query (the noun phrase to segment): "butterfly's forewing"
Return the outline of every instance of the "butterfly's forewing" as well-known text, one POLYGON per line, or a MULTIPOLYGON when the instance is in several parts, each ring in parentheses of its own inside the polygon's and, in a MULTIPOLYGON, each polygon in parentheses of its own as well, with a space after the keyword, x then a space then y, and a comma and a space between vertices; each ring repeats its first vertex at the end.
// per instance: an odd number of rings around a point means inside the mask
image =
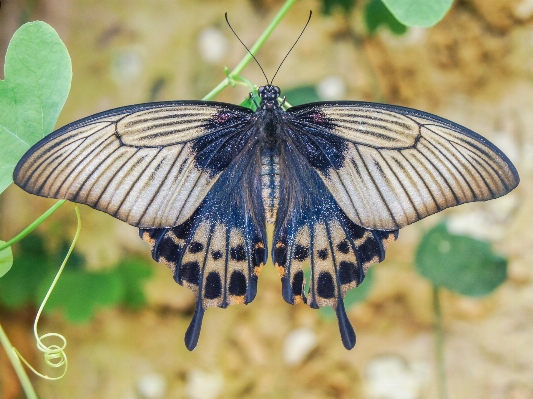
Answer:
POLYGON ((280 199, 276 222, 272 251, 273 261, 282 278, 282 291, 284 299, 289 303, 305 302, 314 308, 330 305, 336 310, 342 340, 345 347, 351 349, 355 343, 355 334, 344 309, 343 298, 348 290, 355 287, 362 282, 369 265, 384 260, 386 244, 397 237, 397 231, 372 231, 359 226, 352 222, 340 208, 317 173, 310 164, 289 140, 280 145, 280 199), (309 292, 305 292, 306 283, 305 279, 306 269, 310 270, 309 292))
POLYGON ((267 260, 267 245, 264 212, 261 201, 259 145, 252 138, 244 149, 221 175, 199 207, 187 221, 173 228, 140 230, 141 237, 151 245, 154 259, 169 266, 177 282, 191 289, 197 297, 195 314, 185 337, 187 347, 192 350, 197 344, 204 312, 209 307, 225 307, 232 304, 247 304, 254 299, 257 288, 257 279, 261 268, 267 260))
POLYGON ((252 111, 243 107, 211 102, 184 101, 142 104, 115 109, 80 120, 64 127, 46 137, 30 149, 20 161, 14 172, 14 182, 28 192, 46 197, 66 199, 85 204, 110 214, 132 225, 144 228, 176 226, 183 223, 192 215, 221 173, 246 145, 252 111))
POLYGON ((415 110, 396 106, 359 102, 343 102, 339 103, 316 103, 293 107, 288 110, 287 134, 296 147, 318 173, 340 207, 353 222, 366 228, 389 230, 398 229, 446 208, 468 202, 489 200, 506 194, 518 185, 519 179, 517 171, 507 157, 489 141, 462 126, 430 114, 415 110))

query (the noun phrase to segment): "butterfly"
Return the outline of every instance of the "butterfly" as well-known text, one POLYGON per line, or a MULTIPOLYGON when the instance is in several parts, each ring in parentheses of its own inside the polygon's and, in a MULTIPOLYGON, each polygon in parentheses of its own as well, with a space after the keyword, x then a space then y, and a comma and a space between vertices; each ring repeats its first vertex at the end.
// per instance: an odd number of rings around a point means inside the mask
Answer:
POLYGON ((88 205, 139 228, 141 238, 150 244, 153 258, 171 268, 175 281, 193 291, 197 298, 195 312, 185 337, 186 346, 191 351, 197 345, 206 308, 250 303, 256 297, 258 276, 269 255, 266 224, 274 224, 271 258, 281 277, 283 298, 290 304, 302 302, 313 308, 331 306, 336 312, 342 342, 348 350, 355 346, 355 334, 342 303, 346 292, 362 283, 369 266, 384 259, 386 246, 398 237, 398 229, 449 207, 472 201, 484 201, 505 195, 519 184, 519 176, 511 161, 488 140, 466 128, 440 117, 410 108, 367 102, 317 102, 282 109, 279 87, 268 84, 259 88, 260 103, 256 110, 220 102, 194 101, 159 102, 127 106, 103 112, 66 125, 42 139, 25 154, 14 170, 14 182, 28 192, 46 197, 61 198, 88 205), (308 269, 311 275, 307 292, 305 275, 308 269))

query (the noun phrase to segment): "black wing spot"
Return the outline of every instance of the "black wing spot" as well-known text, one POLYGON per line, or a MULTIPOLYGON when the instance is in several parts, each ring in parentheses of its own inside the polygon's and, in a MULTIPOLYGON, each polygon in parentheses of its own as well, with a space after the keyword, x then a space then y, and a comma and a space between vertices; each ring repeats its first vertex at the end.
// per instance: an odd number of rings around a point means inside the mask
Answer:
POLYGON ((295 247, 294 252, 294 259, 298 261, 303 261, 309 257, 309 247, 306 247, 299 244, 298 243, 295 247))
POLYGON ((176 261, 176 258, 179 253, 176 249, 177 245, 170 237, 166 236, 158 243, 156 250, 152 253, 158 257, 155 260, 159 261, 160 256, 168 261, 176 261))
POLYGON ((230 256, 232 260, 241 262, 242 261, 246 260, 246 253, 245 249, 243 245, 239 245, 230 249, 230 256))
POLYGON ((252 265, 255 267, 259 266, 260 264, 264 262, 265 252, 265 248, 262 246, 257 245, 253 250, 252 253, 252 265))
POLYGON ((276 263, 280 266, 285 266, 287 262, 287 249, 285 245, 281 243, 278 243, 274 251, 274 255, 276 263))
POLYGON ((325 248, 317 251, 317 255, 319 259, 324 260, 326 260, 327 259, 329 254, 327 249, 325 248))
POLYGON ((194 285, 199 285, 200 275, 200 266, 198 262, 194 261, 195 262, 190 262, 182 264, 180 271, 180 275, 181 279, 186 281, 194 285))
POLYGON ((366 263, 370 261, 377 256, 381 262, 384 256, 383 248, 380 242, 379 242, 372 236, 366 239, 357 249, 357 251, 361 256, 361 262, 362 264, 366 263))
POLYGON ((296 272, 293 277, 291 287, 294 295, 297 296, 301 296, 302 294, 304 278, 304 274, 302 270, 301 270, 297 272, 296 272))
POLYGON ((354 263, 346 261, 342 261, 340 262, 339 273, 339 280, 341 285, 348 284, 352 282, 357 280, 357 276, 356 271, 357 267, 354 263))
POLYGON ((345 254, 349 253, 350 247, 349 249, 349 244, 346 240, 342 240, 344 241, 339 242, 336 247, 341 253, 345 254))
POLYGON ((194 215, 193 215, 183 223, 180 225, 173 228, 172 230, 176 237, 180 239, 185 239, 189 237, 193 230, 195 220, 194 215))
POLYGON ((245 275, 240 271, 234 271, 231 275, 228 290, 230 295, 243 296, 246 292, 246 287, 247 287, 245 275))
POLYGON ((321 272, 318 277, 317 282, 317 293, 320 297, 328 299, 335 297, 335 291, 333 278, 331 274, 327 272, 321 272))
POLYGON ((204 298, 209 299, 215 299, 221 296, 222 292, 222 284, 220 276, 217 272, 210 272, 206 278, 204 298))
POLYGON ((223 255, 222 252, 217 250, 218 251, 213 251, 212 250, 211 255, 214 261, 221 259, 223 255))
POLYGON ((204 246, 202 243, 194 241, 189 245, 189 252, 194 254, 203 251, 204 247, 204 246))
POLYGON ((354 240, 358 240, 362 238, 366 232, 368 230, 354 223, 350 220, 343 214, 344 218, 343 217, 343 221, 349 233, 349 237, 354 240))

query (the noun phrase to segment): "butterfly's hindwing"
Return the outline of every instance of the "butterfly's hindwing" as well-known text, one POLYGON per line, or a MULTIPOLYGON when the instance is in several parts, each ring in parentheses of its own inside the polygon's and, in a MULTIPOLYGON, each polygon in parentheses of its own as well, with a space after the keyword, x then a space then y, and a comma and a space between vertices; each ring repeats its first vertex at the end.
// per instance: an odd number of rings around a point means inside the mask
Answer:
POLYGON ((238 156, 222 174, 196 211, 187 221, 173 228, 140 230, 141 237, 151 245, 153 258, 157 261, 166 264, 172 271, 176 281, 192 290, 197 297, 195 314, 186 336, 187 347, 192 350, 197 345, 203 314, 208 307, 226 307, 232 304, 247 304, 254 299, 257 289, 257 279, 261 268, 267 261, 267 245, 264 212, 261 199, 260 160, 260 150, 251 142, 249 147, 238 156))
POLYGON ((288 143, 282 149, 280 157, 280 179, 281 183, 280 200, 274 236, 272 253, 273 261, 282 279, 282 293, 285 300, 289 303, 307 302, 313 309, 328 305, 336 309, 343 344, 350 349, 355 343, 355 335, 344 310, 343 299, 347 291, 361 283, 369 266, 384 259, 386 244, 397 237, 397 231, 372 231, 359 226, 352 222, 339 207, 316 172, 311 167, 298 150, 288 143), (305 278, 307 268, 310 272, 309 292, 305 292, 306 283, 305 278))
POLYGON ((144 104, 116 109, 75 122, 56 131, 31 148, 21 160, 14 172, 14 182, 27 191, 41 196, 67 199, 94 207, 137 227, 166 227, 179 225, 191 216, 215 182, 220 174, 243 149, 247 142, 252 112, 246 108, 219 103, 185 102, 144 104))
POLYGON ((323 181, 341 208, 352 221, 367 228, 389 230, 397 229, 446 208, 467 202, 488 200, 504 195, 516 187, 519 181, 518 174, 509 159, 498 149, 484 138, 457 124, 420 111, 396 106, 358 102, 316 103, 290 108, 287 112, 287 133, 294 145, 319 173, 323 181))

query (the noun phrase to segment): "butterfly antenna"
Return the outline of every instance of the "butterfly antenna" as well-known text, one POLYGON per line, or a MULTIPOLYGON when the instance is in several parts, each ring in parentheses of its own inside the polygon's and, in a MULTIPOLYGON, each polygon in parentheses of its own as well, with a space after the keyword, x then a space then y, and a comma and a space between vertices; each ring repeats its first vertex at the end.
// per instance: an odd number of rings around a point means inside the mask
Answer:
POLYGON ((227 23, 229 27, 236 37, 240 42, 246 49, 248 52, 253 58, 258 65, 262 72, 266 80, 267 84, 270 84, 266 74, 263 69, 262 67, 254 55, 239 37, 235 31, 232 27, 228 19, 228 14, 226 11, 225 16, 225 18, 227 23))
POLYGON ((310 10, 309 18, 308 19, 305 25, 300 34, 292 46, 287 53, 278 67, 270 83, 271 84, 272 84, 276 76, 282 65, 288 56, 299 40, 300 39, 309 23, 312 16, 312 10, 310 10))

